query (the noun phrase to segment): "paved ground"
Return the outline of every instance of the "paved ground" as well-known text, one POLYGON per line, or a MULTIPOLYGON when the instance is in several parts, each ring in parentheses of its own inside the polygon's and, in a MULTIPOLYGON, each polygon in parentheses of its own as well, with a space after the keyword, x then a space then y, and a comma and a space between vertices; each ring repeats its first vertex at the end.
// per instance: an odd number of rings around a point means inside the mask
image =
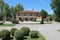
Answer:
MULTIPOLYGON (((59 30, 60 28, 60 23, 53 22, 52 24, 45 24, 43 25, 38 23, 36 24, 37 23, 33 24, 29 23, 31 24, 27 23, 28 24, 24 23, 25 24, 22 23, 15 25, 14 28, 20 29, 22 27, 28 27, 32 30, 38 30, 42 35, 43 33, 43 35, 46 39, 47 40, 60 40, 60 32, 59 32, 55 30, 59 30)), ((4 27, 0 27, 0 30, 6 29, 10 29, 9 30, 13 27, 7 27, 8 28, 4 27)))

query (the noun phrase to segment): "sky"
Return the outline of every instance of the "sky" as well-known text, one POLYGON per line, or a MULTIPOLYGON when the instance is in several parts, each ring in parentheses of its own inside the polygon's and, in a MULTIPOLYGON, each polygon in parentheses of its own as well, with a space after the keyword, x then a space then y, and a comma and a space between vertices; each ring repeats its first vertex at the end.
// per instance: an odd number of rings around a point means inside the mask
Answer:
POLYGON ((53 14, 53 12, 50 6, 51 0, 4 0, 5 4, 6 2, 11 8, 11 6, 15 6, 15 5, 20 3, 21 4, 23 5, 25 11, 26 10, 32 10, 33 9, 37 11, 41 11, 42 9, 46 10, 49 14, 53 14))

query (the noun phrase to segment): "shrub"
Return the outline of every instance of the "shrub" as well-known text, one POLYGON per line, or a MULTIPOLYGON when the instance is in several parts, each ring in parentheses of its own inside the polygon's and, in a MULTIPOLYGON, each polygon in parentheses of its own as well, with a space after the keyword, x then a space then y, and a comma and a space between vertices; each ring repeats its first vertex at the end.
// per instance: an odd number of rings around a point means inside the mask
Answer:
POLYGON ((24 37, 24 31, 22 30, 16 30, 14 34, 15 38, 19 40, 23 39, 24 37))
POLYGON ((3 23, 0 23, 0 25, 3 25, 3 23))
POLYGON ((23 27, 20 29, 24 31, 24 35, 27 36, 29 35, 30 29, 27 27, 23 27))
POLYGON ((3 40, 9 40, 10 36, 10 32, 7 30, 2 30, 1 32, 1 36, 3 40))
POLYGON ((30 37, 33 38, 38 38, 38 31, 31 31, 29 34, 30 37))
POLYGON ((14 28, 12 28, 10 32, 12 35, 13 36, 14 36, 14 32, 18 29, 14 28))
POLYGON ((1 37, 1 31, 0 33, 0 39, 1 37))
POLYGON ((13 20, 12 23, 15 24, 19 24, 19 21, 13 20))

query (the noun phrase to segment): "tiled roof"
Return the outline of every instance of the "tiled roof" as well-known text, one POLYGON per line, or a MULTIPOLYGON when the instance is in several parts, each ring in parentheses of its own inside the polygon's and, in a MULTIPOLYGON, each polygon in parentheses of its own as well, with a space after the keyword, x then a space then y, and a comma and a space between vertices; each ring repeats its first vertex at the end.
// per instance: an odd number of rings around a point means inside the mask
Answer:
POLYGON ((28 10, 26 11, 20 11, 17 13, 40 13, 38 11, 28 10))

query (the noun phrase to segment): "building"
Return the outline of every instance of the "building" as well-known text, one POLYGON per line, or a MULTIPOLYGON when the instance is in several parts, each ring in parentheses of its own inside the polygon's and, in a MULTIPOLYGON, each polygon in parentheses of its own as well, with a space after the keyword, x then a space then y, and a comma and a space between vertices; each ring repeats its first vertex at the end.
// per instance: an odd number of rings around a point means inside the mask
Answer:
POLYGON ((19 21, 36 21, 37 17, 38 18, 40 19, 41 17, 39 12, 38 11, 30 10, 28 11, 19 11, 16 15, 16 20, 19 21))

